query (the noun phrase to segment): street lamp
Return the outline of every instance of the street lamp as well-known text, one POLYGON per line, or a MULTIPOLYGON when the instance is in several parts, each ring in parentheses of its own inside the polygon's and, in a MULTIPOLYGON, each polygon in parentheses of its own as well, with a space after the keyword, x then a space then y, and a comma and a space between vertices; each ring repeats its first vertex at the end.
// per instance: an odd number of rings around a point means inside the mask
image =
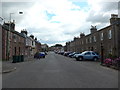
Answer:
MULTIPOLYGON (((10 14, 9 23, 9 28, 7 34, 7 50, 6 57, 7 55, 7 60, 9 60, 10 51, 9 47, 10 49, 9 44, 10 44, 9 39, 10 35, 9 37, 10 34, 9 34, 11 30, 11 15, 15 13, 10 13, 9 16, 10 14)), ((19 12, 19 14, 23 14, 23 12, 19 12)))
POLYGON ((0 18, 0 23, 1 25, 4 19, 1 17, 0 18))

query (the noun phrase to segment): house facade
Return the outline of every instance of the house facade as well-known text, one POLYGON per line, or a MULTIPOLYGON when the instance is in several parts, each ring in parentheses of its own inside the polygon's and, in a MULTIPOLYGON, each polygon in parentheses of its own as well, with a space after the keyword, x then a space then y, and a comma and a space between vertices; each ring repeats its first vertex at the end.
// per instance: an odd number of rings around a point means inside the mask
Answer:
POLYGON ((96 29, 96 26, 92 26, 90 30, 91 33, 87 35, 86 35, 83 33, 81 33, 79 39, 77 36, 77 38, 75 37, 73 41, 69 42, 66 43, 66 49, 67 51, 82 52, 87 50, 91 50, 96 52, 100 54, 102 54, 102 49, 103 51, 103 53, 104 57, 108 57, 109 55, 110 54, 114 56, 115 56, 119 57, 120 55, 120 37, 119 39, 120 31, 120 18, 118 18, 118 15, 112 14, 110 20, 110 25, 99 30, 96 29))
POLYGON ((41 44, 41 51, 44 51, 42 52, 47 51, 49 50, 49 48, 47 44, 46 44, 41 44))
POLYGON ((22 55, 26 56, 30 57, 28 56, 33 56, 36 52, 41 51, 41 43, 36 40, 33 35, 27 36, 28 32, 26 30, 22 30, 21 33, 20 33, 16 31, 15 30, 15 26, 14 21, 10 23, 9 22, 7 23, 2 24, 4 25, 0 25, 1 43, 2 44, 1 47, 2 51, 1 49, 2 56, 2 60, 7 60, 12 59, 14 55, 17 56, 22 55))
POLYGON ((21 34, 19 32, 15 31, 15 26, 14 22, 11 23, 4 23, 2 26, 2 58, 3 60, 7 60, 11 59, 13 55, 24 55, 25 53, 24 49, 25 51, 25 37, 21 34))
POLYGON ((35 43, 36 49, 35 47, 36 51, 37 52, 41 52, 42 51, 41 46, 41 44, 38 40, 37 42, 37 38, 35 38, 35 43))

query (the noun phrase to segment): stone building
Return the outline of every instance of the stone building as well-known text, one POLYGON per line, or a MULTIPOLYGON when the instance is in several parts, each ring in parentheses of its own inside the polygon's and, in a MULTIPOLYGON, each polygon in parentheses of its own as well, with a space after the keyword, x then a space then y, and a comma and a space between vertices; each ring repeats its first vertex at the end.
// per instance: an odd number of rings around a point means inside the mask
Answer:
POLYGON ((41 44, 38 40, 37 42, 37 38, 35 38, 35 45, 36 49, 35 47, 36 51, 37 52, 41 52, 42 51, 41 46, 41 44))
POLYGON ((32 46, 32 39, 28 36, 26 35, 28 34, 27 30, 21 30, 21 34, 23 34, 25 38, 25 56, 31 56, 31 51, 30 53, 32 46))
POLYGON ((32 42, 31 45, 31 50, 30 51, 31 55, 34 55, 36 53, 36 49, 34 48, 36 48, 35 44, 35 40, 34 35, 30 35, 29 37, 30 37, 32 42))
POLYGON ((36 52, 40 52, 41 50, 41 43, 39 41, 38 42, 36 37, 35 39, 33 35, 27 36, 28 34, 27 30, 21 30, 21 32, 25 37, 25 56, 31 56, 35 54, 36 52))
POLYGON ((49 46, 46 44, 41 44, 41 51, 43 51, 44 52, 49 50, 49 46))
POLYGON ((66 43, 66 47, 67 51, 83 52, 84 51, 89 50, 97 52, 100 54, 101 54, 101 50, 103 49, 103 51, 104 57, 108 57, 110 53, 111 54, 114 56, 118 56, 116 57, 120 56, 120 37, 119 39, 120 33, 120 18, 117 17, 119 16, 115 14, 111 14, 110 23, 110 25, 99 30, 97 30, 96 26, 92 26, 90 30, 91 32, 90 34, 86 35, 83 33, 81 33, 79 38, 74 38, 74 40, 70 42, 68 42, 66 43))
POLYGON ((16 31, 15 30, 15 26, 14 22, 10 22, 12 23, 4 23, 2 26, 2 59, 5 60, 10 60, 8 59, 12 58, 13 55, 24 55, 25 53, 24 49, 25 51, 25 37, 20 33, 16 31))

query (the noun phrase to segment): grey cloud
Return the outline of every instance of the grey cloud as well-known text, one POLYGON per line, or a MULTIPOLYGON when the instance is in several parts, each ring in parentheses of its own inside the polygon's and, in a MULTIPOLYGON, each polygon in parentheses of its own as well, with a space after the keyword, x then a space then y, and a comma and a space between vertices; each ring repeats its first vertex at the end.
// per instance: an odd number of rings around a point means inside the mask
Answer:
POLYGON ((101 9, 105 12, 108 11, 106 12, 114 10, 118 10, 118 2, 104 2, 102 3, 101 4, 102 9, 101 7, 101 9))
POLYGON ((99 5, 101 7, 101 11, 100 9, 99 14, 95 14, 95 11, 91 10, 89 13, 88 18, 87 16, 86 21, 94 23, 108 23, 110 18, 110 14, 109 16, 107 15, 103 15, 106 13, 111 13, 111 15, 113 11, 113 13, 117 13, 116 12, 118 9, 118 2, 100 2, 99 5))
POLYGON ((95 15, 94 12, 95 11, 91 11, 89 15, 86 20, 86 21, 94 23, 107 23, 110 17, 106 15, 103 14, 105 13, 95 15))
POLYGON ((28 8, 29 9, 32 5, 34 3, 28 2, 2 2, 2 17, 5 18, 5 21, 8 21, 10 17, 10 13, 14 13, 11 18, 13 20, 14 19, 18 22, 20 22, 22 19, 26 14, 25 14, 28 8), (19 15, 20 10, 21 11, 23 12, 23 15, 19 15))

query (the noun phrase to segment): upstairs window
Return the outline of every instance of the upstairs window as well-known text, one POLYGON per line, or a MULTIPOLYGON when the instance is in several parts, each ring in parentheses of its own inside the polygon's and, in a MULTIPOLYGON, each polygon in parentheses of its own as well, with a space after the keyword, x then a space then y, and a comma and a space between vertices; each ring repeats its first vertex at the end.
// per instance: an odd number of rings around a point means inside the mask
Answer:
POLYGON ((96 36, 94 36, 93 40, 94 38, 94 42, 96 42, 96 36))
POLYGON ((83 40, 82 43, 83 44, 84 44, 83 40))
POLYGON ((90 36, 90 43, 92 43, 92 40, 90 36))
POLYGON ((86 45, 88 42, 87 41, 89 40, 86 39, 86 45))
POLYGON ((108 32, 108 38, 111 39, 112 37, 112 33, 110 29, 108 32))
POLYGON ((101 42, 103 39, 103 33, 101 33, 101 42))

